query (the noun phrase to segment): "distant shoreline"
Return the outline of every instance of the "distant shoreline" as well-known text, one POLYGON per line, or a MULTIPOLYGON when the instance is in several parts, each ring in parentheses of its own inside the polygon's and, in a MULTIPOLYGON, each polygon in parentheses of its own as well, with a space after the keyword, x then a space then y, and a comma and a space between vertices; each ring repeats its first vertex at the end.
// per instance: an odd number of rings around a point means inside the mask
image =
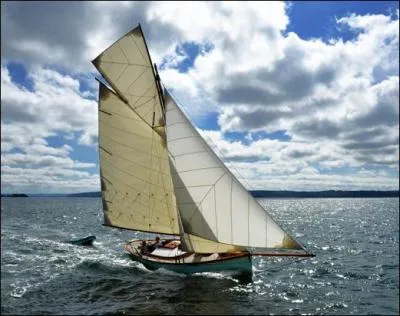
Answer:
MULTIPOLYGON (((399 197, 399 191, 372 191, 374 190, 354 191, 331 190, 319 191, 281 191, 259 190, 249 191, 256 198, 325 198, 386 198, 399 197)), ((64 194, 27 194, 21 193, 5 194, 1 194, 1 197, 71 197, 101 197, 101 192, 82 192, 84 193, 64 194)))

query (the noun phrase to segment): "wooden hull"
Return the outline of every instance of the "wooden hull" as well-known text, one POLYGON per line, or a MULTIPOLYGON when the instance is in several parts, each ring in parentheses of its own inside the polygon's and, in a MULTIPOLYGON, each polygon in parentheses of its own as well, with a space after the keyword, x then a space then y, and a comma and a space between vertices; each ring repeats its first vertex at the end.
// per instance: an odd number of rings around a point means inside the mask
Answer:
POLYGON ((179 273, 188 274, 206 272, 231 271, 242 273, 252 273, 252 267, 251 256, 249 253, 225 254, 219 254, 218 256, 198 254, 192 253, 187 253, 184 255, 168 258, 150 255, 141 254, 131 243, 137 243, 136 240, 125 245, 125 249, 129 254, 132 260, 142 263, 149 270, 165 269, 179 273))

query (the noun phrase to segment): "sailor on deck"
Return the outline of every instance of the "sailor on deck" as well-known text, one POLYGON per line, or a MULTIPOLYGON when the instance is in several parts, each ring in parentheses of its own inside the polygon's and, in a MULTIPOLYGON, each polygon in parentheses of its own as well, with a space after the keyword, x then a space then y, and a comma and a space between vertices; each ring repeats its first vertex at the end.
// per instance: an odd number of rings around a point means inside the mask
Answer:
POLYGON ((151 253, 152 252, 157 248, 161 246, 161 242, 159 236, 157 236, 154 243, 150 244, 147 248, 147 251, 151 253))

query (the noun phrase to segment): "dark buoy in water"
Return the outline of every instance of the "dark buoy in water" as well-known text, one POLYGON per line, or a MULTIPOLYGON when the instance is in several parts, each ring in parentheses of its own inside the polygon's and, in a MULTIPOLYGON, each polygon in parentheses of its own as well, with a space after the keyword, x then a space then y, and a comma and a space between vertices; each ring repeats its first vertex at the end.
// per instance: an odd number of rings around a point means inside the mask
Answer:
POLYGON ((88 236, 80 239, 70 240, 69 243, 82 246, 89 246, 93 245, 93 243, 96 238, 95 236, 88 236))

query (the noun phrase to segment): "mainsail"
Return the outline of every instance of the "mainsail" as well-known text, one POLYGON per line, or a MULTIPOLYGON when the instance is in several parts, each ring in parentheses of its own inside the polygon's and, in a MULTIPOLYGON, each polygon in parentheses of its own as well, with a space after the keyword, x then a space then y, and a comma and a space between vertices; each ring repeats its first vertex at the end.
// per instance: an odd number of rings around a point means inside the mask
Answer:
POLYGON ((165 140, 163 110, 150 58, 148 54, 140 27, 137 27, 115 43, 94 60, 94 64, 117 93, 113 92, 100 82, 99 91, 99 139, 101 187, 102 191, 104 218, 105 225, 129 229, 169 234, 180 234, 178 215, 168 159, 168 152, 165 140))
POLYGON ((223 163, 199 134, 170 95, 166 92, 165 96, 167 131, 167 140, 172 170, 172 174, 177 203, 181 218, 184 232, 184 240, 188 248, 196 252, 210 252, 210 241, 215 242, 215 247, 231 249, 235 246, 265 248, 275 248, 302 249, 300 245, 285 232, 280 227, 253 197, 249 193, 223 163), (224 248, 221 244, 225 244, 224 248))

